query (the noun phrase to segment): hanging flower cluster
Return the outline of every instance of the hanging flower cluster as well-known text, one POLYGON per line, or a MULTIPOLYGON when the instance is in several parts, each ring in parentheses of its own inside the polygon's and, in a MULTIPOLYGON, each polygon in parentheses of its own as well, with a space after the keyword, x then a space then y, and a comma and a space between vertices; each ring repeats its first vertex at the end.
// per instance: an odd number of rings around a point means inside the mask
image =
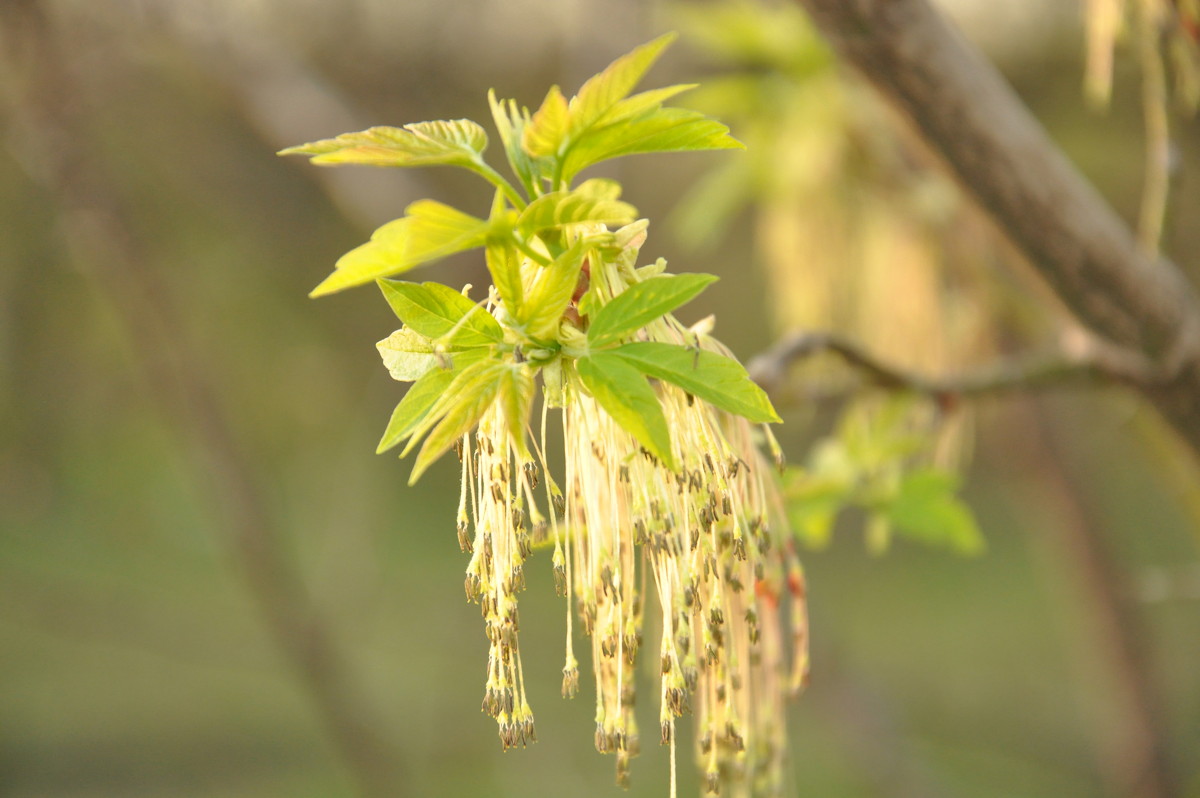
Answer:
POLYGON ((647 228, 613 181, 592 179, 571 188, 574 175, 593 163, 631 153, 738 147, 724 126, 695 112, 661 106, 685 85, 629 94, 672 37, 663 37, 631 52, 588 81, 569 103, 555 86, 535 114, 491 98, 493 116, 523 195, 481 159, 488 137, 468 119, 372 129, 286 150, 311 156, 314 162, 410 166, 444 164, 469 168, 497 186, 490 216, 482 220, 430 200, 419 201, 342 259, 314 296, 375 280, 404 326, 378 345, 392 377, 413 383, 387 425, 380 452, 405 442, 404 456, 419 446, 411 481, 453 447, 461 459, 462 491, 458 512, 458 544, 471 555, 464 584, 468 598, 480 605, 490 646, 482 710, 496 719, 504 747, 522 746, 536 739, 519 650, 518 596, 533 549, 553 546, 552 565, 559 592, 569 597, 562 694, 573 698, 583 677, 572 645, 575 620, 591 640, 590 662, 596 702, 595 747, 616 757, 618 784, 626 784, 641 739, 634 711, 638 654, 656 663, 659 676, 659 740, 675 749, 677 718, 693 714, 696 751, 709 793, 729 784, 737 795, 779 795, 786 742, 782 698, 805 680, 807 640, 803 577, 792 550, 771 468, 757 443, 779 450, 765 423, 779 420, 766 396, 711 333, 711 318, 688 329, 671 314, 717 279, 707 274, 667 275, 665 261, 637 266, 647 228), (484 247, 492 285, 480 302, 439 283, 420 284, 385 278, 455 252, 484 247), (659 640, 644 641, 646 605, 657 606, 659 640), (548 462, 547 436, 562 435, 564 462, 548 462))

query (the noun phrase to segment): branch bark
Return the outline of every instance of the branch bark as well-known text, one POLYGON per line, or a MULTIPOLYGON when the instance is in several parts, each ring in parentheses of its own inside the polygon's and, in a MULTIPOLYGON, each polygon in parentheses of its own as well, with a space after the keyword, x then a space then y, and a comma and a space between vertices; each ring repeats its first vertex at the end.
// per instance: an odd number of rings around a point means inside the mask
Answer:
POLYGON ((784 339, 749 363, 748 369, 754 381, 774 396, 786 393, 788 370, 794 363, 824 353, 835 354, 862 374, 869 383, 881 388, 924 395, 940 401, 1067 386, 1124 385, 1150 385, 1158 378, 1158 370, 1146 360, 1123 350, 1096 346, 1088 353, 1051 353, 1018 361, 1004 362, 957 375, 929 376, 905 370, 878 358, 851 340, 829 332, 802 332, 784 339))
POLYGON ((1129 228, 1062 154, 1002 77, 926 0, 799 0, 837 51, 906 116, 974 199, 983 207, 1077 318, 1100 337, 1133 351, 1161 367, 1163 377, 1135 385, 1200 456, 1200 295, 1171 261, 1146 255, 1129 228))

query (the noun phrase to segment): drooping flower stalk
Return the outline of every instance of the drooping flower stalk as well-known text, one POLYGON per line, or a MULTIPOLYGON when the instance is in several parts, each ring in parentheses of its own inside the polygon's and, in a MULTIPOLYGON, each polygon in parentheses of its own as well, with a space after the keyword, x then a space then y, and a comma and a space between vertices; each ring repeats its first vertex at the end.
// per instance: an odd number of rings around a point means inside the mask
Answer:
MULTIPOLYGON (((517 593, 523 586, 523 566, 534 545, 553 543, 555 581, 569 596, 583 632, 591 638, 597 751, 616 755, 618 784, 628 784, 629 761, 640 749, 640 734, 634 712, 638 654, 644 646, 644 619, 649 603, 657 606, 662 636, 646 655, 659 663, 659 741, 674 743, 677 718, 694 713, 697 751, 709 791, 716 792, 723 781, 743 786, 742 794, 778 795, 786 741, 782 699, 789 685, 779 597, 793 593, 794 655, 802 681, 807 645, 801 573, 777 528, 783 517, 770 464, 753 443, 758 431, 745 418, 720 410, 673 385, 661 382, 655 389, 669 425, 675 469, 670 469, 611 417, 570 368, 555 372, 560 383, 550 387, 534 446, 540 465, 515 443, 527 431, 510 429, 499 402, 483 415, 474 434, 465 436, 461 507, 470 507, 468 597, 480 603, 490 645, 484 711, 496 718, 505 748, 533 741, 533 717, 525 697, 518 643, 517 593), (565 460, 558 469, 546 461, 546 414, 551 403, 560 416, 565 460), (536 487, 545 479, 540 502, 536 487)), ((596 302, 608 301, 628 288, 645 226, 641 225, 616 259, 597 259, 590 267, 590 286, 604 288, 596 302)), ((669 314, 642 328, 636 339, 725 354, 724 348, 704 331, 685 328, 669 314)), ((569 630, 562 694, 572 697, 578 690, 579 674, 569 630)), ((533 280, 540 266, 524 262, 525 280, 533 280)), ((561 324, 576 327, 579 314, 567 311, 561 324)), ((583 332, 562 330, 565 340, 583 332)))

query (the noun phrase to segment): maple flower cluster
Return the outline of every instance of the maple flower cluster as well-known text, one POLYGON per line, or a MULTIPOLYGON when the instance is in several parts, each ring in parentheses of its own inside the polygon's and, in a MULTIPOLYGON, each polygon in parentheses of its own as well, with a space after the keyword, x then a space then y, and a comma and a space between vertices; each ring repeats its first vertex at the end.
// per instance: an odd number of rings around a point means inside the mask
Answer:
POLYGON ((493 202, 485 219, 425 198, 338 260, 334 271, 311 293, 315 297, 375 281, 404 326, 377 345, 392 377, 412 384, 393 413, 377 451, 404 444, 402 457, 417 448, 410 484, 453 447, 463 468, 457 538, 471 557, 464 580, 467 597, 481 606, 489 648, 482 710, 496 719, 504 748, 526 745, 536 738, 519 645, 518 595, 524 587, 524 568, 536 547, 553 547, 552 564, 560 593, 569 596, 563 694, 574 697, 584 677, 572 645, 575 618, 591 641, 590 671, 596 687, 595 747, 616 757, 618 783, 625 784, 641 741, 635 711, 637 653, 644 647, 648 605, 657 605, 657 651, 643 657, 659 676, 659 739, 671 747, 673 798, 677 720, 692 714, 696 751, 709 793, 729 784, 736 795, 779 795, 786 747, 782 698, 803 683, 808 666, 804 583, 768 460, 757 448, 761 440, 781 459, 767 424, 780 420, 766 395, 711 333, 711 320, 686 328, 672 314, 718 278, 708 274, 665 274, 665 261, 636 266, 647 228, 614 181, 596 177, 573 184, 580 172, 606 160, 641 153, 741 149, 726 126, 695 111, 663 105, 690 85, 632 92, 673 37, 668 33, 618 58, 568 98, 553 86, 536 112, 488 94, 493 118, 515 185, 483 159, 490 138, 481 126, 467 118, 373 128, 285 149, 323 165, 358 164, 392 167, 452 166, 469 170, 493 186, 493 202), (481 302, 438 282, 409 282, 392 277, 453 254, 483 248, 491 285, 481 302), (546 454, 551 412, 562 434, 563 460, 553 469, 546 454))
MULTIPOLYGON (((786 742, 782 697, 800 688, 807 670, 807 637, 803 574, 785 538, 776 531, 783 515, 770 464, 754 443, 762 433, 744 418, 720 410, 677 387, 661 382, 655 389, 671 431, 671 469, 612 418, 570 369, 546 370, 539 440, 531 451, 520 444, 526 430, 512 430, 501 402, 495 403, 461 442, 462 490, 458 519, 459 544, 472 555, 466 573, 466 596, 480 604, 490 645, 482 710, 496 719, 505 748, 534 741, 533 715, 526 696, 519 644, 518 594, 524 587, 523 569, 535 546, 553 545, 552 563, 557 587, 570 600, 562 695, 575 697, 581 678, 572 638, 572 614, 591 641, 590 664, 595 687, 597 751, 615 754, 618 784, 628 784, 630 759, 640 751, 640 733, 635 714, 636 662, 643 646, 647 603, 657 598, 661 635, 650 655, 659 675, 659 740, 675 748, 677 718, 693 713, 696 748, 708 792, 717 793, 722 782, 740 786, 739 793, 779 795, 786 742), (565 459, 561 486, 546 458, 547 409, 559 407, 565 459), (791 620, 791 637, 786 639, 782 614, 791 620)), ((590 265, 590 282, 605 297, 622 293, 645 232, 642 222, 618 258, 590 265)), ((669 314, 643 328, 638 338, 729 354, 701 329, 686 329, 669 314)), ((572 310, 563 316, 563 339, 578 335, 579 315, 572 310)))

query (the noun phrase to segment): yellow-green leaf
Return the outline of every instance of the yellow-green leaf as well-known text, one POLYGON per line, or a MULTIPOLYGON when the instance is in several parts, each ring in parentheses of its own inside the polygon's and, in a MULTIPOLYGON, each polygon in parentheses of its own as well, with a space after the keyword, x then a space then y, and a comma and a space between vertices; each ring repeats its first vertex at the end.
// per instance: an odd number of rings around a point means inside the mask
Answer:
POLYGON ((483 245, 488 227, 488 222, 465 213, 445 204, 432 200, 420 200, 408 206, 406 213, 411 222, 408 234, 408 257, 419 258, 423 262, 483 245))
POLYGON ((671 86, 645 91, 623 99, 614 105, 596 121, 594 126, 598 128, 605 127, 609 125, 630 120, 642 115, 656 110, 668 99, 686 91, 696 88, 698 84, 679 84, 671 86))
POLYGON ((486 263, 493 282, 508 313, 514 318, 520 317, 524 303, 524 294, 522 278, 520 270, 521 258, 515 246, 509 241, 496 241, 488 243, 486 251, 486 263))
POLYGON ((661 406, 654 390, 643 375, 620 358, 606 352, 597 352, 576 361, 576 369, 586 389, 615 422, 633 436, 640 445, 657 457, 671 470, 676 469, 671 447, 669 429, 661 406))
POLYGON ((380 166, 412 167, 438 165, 470 166, 478 163, 488 142, 485 130, 472 120, 455 120, 414 123, 399 127, 378 126, 362 131, 342 134, 336 137, 292 147, 280 151, 280 155, 307 154, 315 164, 330 165, 353 163, 380 166))
POLYGON ((744 417, 753 422, 780 422, 779 418, 765 392, 752 381, 742 365, 731 358, 707 351, 658 342, 634 342, 605 352, 609 355, 620 359, 640 372, 675 385, 721 409, 744 417))
POLYGON ((637 210, 632 206, 598 191, 599 184, 584 190, 559 191, 546 194, 531 202, 522 213, 518 221, 518 228, 528 235, 535 235, 544 230, 558 228, 577 223, 602 223, 611 227, 627 224, 636 217, 637 210))
POLYGON ((622 192, 622 186, 618 181, 606 178, 592 178, 584 181, 574 188, 573 192, 579 195, 591 197, 596 199, 613 200, 618 200, 622 192))
POLYGON ((482 359, 487 353, 482 349, 464 351, 445 356, 451 367, 432 369, 415 381, 395 408, 376 451, 382 453, 404 441, 417 427, 436 402, 445 395, 448 388, 461 371, 468 365, 482 359))
POLYGON ((526 335, 536 340, 550 340, 556 337, 561 317, 567 308, 577 286, 587 243, 586 239, 580 238, 575 243, 548 266, 538 269, 528 288, 525 301, 516 317, 519 326, 523 327, 526 335))
POLYGON ((385 339, 378 342, 377 347, 383 362, 393 379, 400 381, 415 381, 438 365, 439 356, 429 339, 421 335, 410 327, 405 327, 394 332, 385 339))
POLYGON ((946 546, 964 554, 978 554, 984 549, 984 540, 974 517, 967 504, 956 495, 959 480, 954 474, 933 468, 925 468, 905 475, 893 497, 880 511, 902 534, 929 544, 946 546))
POLYGON ((395 280, 379 280, 381 291, 398 318, 418 333, 448 349, 482 347, 503 341, 504 333, 498 322, 482 306, 449 287, 435 282, 417 283, 395 280))
POLYGON ((568 108, 566 100, 557 85, 550 89, 541 106, 524 129, 522 136, 522 146, 526 152, 535 157, 555 156, 566 137, 568 125, 568 108))
POLYGON ((588 129, 617 103, 628 96, 665 48, 675 40, 676 34, 668 33, 634 49, 629 53, 618 58, 602 71, 588 80, 569 104, 570 123, 569 134, 573 140, 588 129))
POLYGON ((335 265, 335 271, 309 294, 313 297, 325 295, 400 273, 458 252, 483 246, 486 241, 488 222, 466 214, 447 205, 431 200, 421 200, 410 204, 405 217, 388 223, 376 230, 370 241, 345 254, 335 265))
POLYGON ((524 297, 521 269, 522 260, 512 233, 519 213, 510 209, 501 191, 496 191, 489 217, 489 230, 485 252, 487 268, 505 309, 511 317, 516 317, 523 303, 524 297))
POLYGON ((408 482, 413 485, 429 466, 445 453, 457 440, 473 428, 497 396, 501 375, 511 366, 489 359, 470 364, 459 373, 413 432, 412 437, 402 455, 406 455, 427 431, 428 435, 416 459, 408 482))
POLYGON ((511 439, 518 455, 527 461, 532 459, 525 440, 525 431, 534 393, 534 380, 532 370, 525 365, 513 365, 500 376, 499 399, 502 403, 505 419, 511 439))
POLYGON ((713 275, 691 273, 678 275, 661 275, 630 286, 593 314, 591 318, 587 335, 590 346, 600 347, 616 342, 622 337, 634 332, 691 300, 718 278, 713 275))
POLYGON ((529 123, 528 112, 522 113, 514 100, 497 100, 494 91, 489 90, 488 98, 495 125, 504 146, 506 157, 513 171, 520 179, 528 194, 532 197, 540 183, 542 160, 531 156, 522 146, 525 128, 529 123))
POLYGON ((584 168, 612 158, 642 153, 745 148, 742 144, 730 136, 726 126, 695 111, 677 108, 661 108, 636 119, 595 129, 575 141, 564 159, 562 170, 563 178, 568 181, 584 168))

